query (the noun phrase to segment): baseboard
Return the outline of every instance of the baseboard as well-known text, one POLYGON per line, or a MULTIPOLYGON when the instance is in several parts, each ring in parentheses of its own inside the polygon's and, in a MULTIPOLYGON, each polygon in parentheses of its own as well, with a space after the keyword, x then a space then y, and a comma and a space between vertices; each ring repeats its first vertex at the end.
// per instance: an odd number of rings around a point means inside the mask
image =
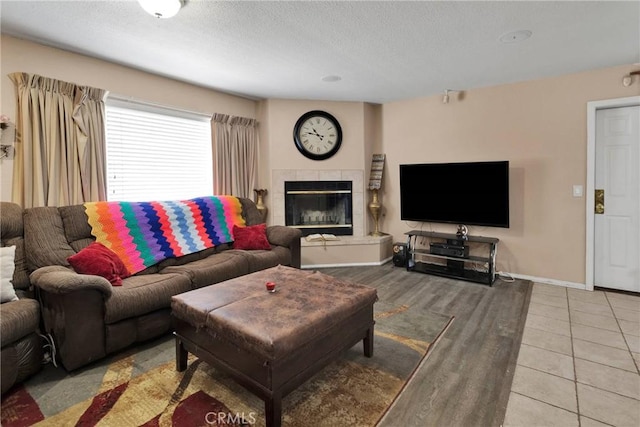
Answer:
POLYGON ((353 263, 347 263, 325 264, 305 264, 301 265, 301 269, 329 268, 342 267, 349 267, 372 266, 380 266, 389 262, 393 259, 390 257, 378 262, 353 263))
POLYGON ((529 280, 533 282, 538 283, 560 286, 577 289, 586 290, 586 285, 584 284, 554 279, 532 276, 514 273, 504 273, 518 279, 529 280))

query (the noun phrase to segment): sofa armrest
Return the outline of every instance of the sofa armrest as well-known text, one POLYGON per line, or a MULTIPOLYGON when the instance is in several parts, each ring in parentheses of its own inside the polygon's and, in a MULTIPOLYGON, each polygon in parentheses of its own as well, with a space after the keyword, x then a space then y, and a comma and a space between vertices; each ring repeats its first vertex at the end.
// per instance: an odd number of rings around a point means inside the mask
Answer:
POLYGON ((110 298, 112 291, 112 286, 108 280, 100 276, 79 274, 68 268, 61 266, 48 266, 40 268, 33 272, 30 276, 31 283, 42 291, 53 294, 66 294, 83 290, 96 290, 103 294, 105 298, 110 298))
POLYGON ((45 333, 51 334, 57 351, 56 356, 65 368, 70 371, 102 358, 106 355, 105 321, 105 300, 111 296, 112 289, 110 283, 105 279, 98 276, 78 274, 67 268, 60 266, 50 266, 40 268, 33 272, 30 277, 32 283, 36 288, 40 301, 42 312, 42 317, 45 333))
POLYGON ((37 300, 27 298, 4 303, 0 307, 0 336, 1 346, 3 347, 37 331, 40 321, 40 307, 37 300))
POLYGON ((272 244, 289 248, 291 252, 291 267, 300 268, 301 264, 301 241, 302 233, 299 229, 291 227, 279 225, 275 225, 266 227, 267 240, 272 244))

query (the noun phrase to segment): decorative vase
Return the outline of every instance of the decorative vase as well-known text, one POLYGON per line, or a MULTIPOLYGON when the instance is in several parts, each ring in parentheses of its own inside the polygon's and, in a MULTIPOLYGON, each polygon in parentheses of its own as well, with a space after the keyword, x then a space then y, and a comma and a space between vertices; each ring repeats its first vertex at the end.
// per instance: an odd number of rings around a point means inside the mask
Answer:
POLYGON ((254 191, 256 195, 256 206, 262 217, 263 222, 266 223, 267 216, 268 212, 268 208, 264 205, 264 196, 268 193, 267 189, 254 189, 254 191))
POLYGON ((384 235, 379 231, 379 227, 378 223, 381 209, 381 205, 378 198, 378 189, 371 189, 372 193, 372 200, 369 204, 368 207, 374 221, 374 231, 369 234, 376 237, 384 235))

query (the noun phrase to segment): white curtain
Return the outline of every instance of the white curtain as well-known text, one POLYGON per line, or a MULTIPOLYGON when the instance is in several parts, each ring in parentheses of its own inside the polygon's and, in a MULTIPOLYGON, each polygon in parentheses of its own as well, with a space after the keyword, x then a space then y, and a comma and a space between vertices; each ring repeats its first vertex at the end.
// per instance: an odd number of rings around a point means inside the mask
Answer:
POLYGON ((215 114, 212 118, 212 127, 214 166, 214 193, 218 195, 233 195, 239 197, 252 198, 258 171, 258 141, 257 120, 248 118, 236 117, 223 114, 215 114))

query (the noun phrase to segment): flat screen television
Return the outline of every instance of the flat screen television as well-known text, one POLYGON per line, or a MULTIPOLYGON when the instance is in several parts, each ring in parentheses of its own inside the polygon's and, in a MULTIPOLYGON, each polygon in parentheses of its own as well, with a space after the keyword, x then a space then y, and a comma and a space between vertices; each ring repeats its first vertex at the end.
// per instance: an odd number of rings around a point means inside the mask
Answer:
POLYGON ((509 161, 494 161, 487 162, 408 164, 400 164, 400 183, 401 219, 411 221, 448 223, 509 228, 509 161))

